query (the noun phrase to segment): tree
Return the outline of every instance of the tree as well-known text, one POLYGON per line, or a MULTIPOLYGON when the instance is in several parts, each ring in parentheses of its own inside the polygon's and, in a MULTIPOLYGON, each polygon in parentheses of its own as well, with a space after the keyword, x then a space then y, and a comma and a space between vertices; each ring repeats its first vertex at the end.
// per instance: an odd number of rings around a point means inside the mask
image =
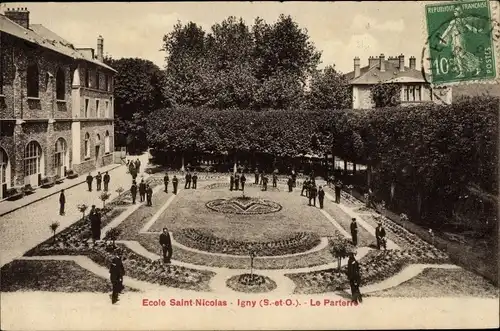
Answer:
POLYGON ((338 265, 337 271, 340 272, 341 270, 341 260, 348 257, 350 253, 354 253, 355 251, 355 247, 346 239, 342 237, 336 237, 330 240, 329 241, 331 254, 337 259, 338 265))
POLYGON ((59 222, 54 222, 50 224, 50 228, 53 234, 53 241, 55 244, 55 238, 57 229, 59 228, 60 224, 59 222))
POLYGON ((82 213, 82 220, 84 220, 85 216, 85 212, 88 208, 89 207, 85 204, 80 204, 77 206, 78 210, 82 213))
POLYGON ((100 199, 103 203, 103 210, 105 206, 105 202, 110 198, 110 193, 106 192, 102 192, 99 197, 100 199))
POLYGON ((401 89, 400 85, 395 83, 381 83, 376 84, 371 87, 371 96, 376 108, 389 107, 395 106, 399 105, 400 101, 400 97, 401 89))
POLYGON ((106 232, 104 240, 111 240, 112 242, 113 247, 117 247, 115 243, 118 239, 121 234, 122 231, 120 229, 116 228, 111 228, 106 232))
POLYGON ((352 89, 348 81, 343 74, 335 70, 334 66, 328 66, 323 70, 314 72, 310 82, 310 88, 305 97, 305 104, 308 109, 347 109, 351 107, 352 93, 352 89))
POLYGON ((114 86, 114 92, 115 100, 114 105, 116 145, 127 146, 130 152, 141 152, 147 148, 147 142, 145 120, 150 112, 163 106, 166 102, 162 92, 164 81, 164 74, 159 67, 154 64, 150 61, 137 58, 123 58, 118 60, 108 57, 104 60, 107 64, 119 72, 115 75, 114 86))

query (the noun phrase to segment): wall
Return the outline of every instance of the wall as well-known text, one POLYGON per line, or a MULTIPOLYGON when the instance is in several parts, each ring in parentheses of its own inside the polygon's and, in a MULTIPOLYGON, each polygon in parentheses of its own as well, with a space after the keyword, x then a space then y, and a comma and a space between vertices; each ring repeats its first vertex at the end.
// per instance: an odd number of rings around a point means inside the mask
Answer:
POLYGON ((368 85, 356 85, 354 86, 353 87, 353 109, 369 109, 374 107, 374 106, 371 95, 370 86, 368 85))

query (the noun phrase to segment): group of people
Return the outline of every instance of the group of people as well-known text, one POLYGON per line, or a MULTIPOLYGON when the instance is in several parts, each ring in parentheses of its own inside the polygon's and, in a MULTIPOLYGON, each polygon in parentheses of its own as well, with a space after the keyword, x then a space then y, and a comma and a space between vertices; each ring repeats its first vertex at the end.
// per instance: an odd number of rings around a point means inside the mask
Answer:
POLYGON ((316 206, 316 198, 318 198, 320 209, 323 209, 324 203, 325 193, 322 187, 322 186, 317 187, 315 181, 314 177, 310 177, 305 180, 302 185, 301 196, 304 196, 304 192, 305 192, 305 196, 309 198, 309 206, 316 206))
MULTIPOLYGON (((241 190, 244 191, 244 187, 246 182, 246 177, 244 173, 239 174, 241 173, 235 172, 237 173, 232 173, 230 176, 230 191, 237 190, 235 191, 239 191, 241 186, 241 190)), ((266 187, 267 190, 267 181, 265 185, 266 187)))
POLYGON ((196 172, 193 174, 192 174, 188 171, 185 176, 185 189, 195 189, 197 188, 197 184, 198 176, 196 172))
POLYGON ((127 164, 126 165, 128 168, 128 170, 134 180, 136 180, 136 178, 140 172, 141 163, 138 157, 136 160, 127 160, 127 164))
MULTIPOLYGON (((173 194, 177 195, 178 179, 175 174, 172 180, 173 190, 173 194)), ((165 186, 164 192, 167 193, 168 193, 168 186, 170 181, 168 173, 166 173, 164 177, 164 188, 165 186)), ((197 180, 197 175, 196 177, 196 182, 197 180)), ((194 184, 195 186, 197 185, 195 184, 194 184)))
POLYGON ((132 198, 132 203, 135 204, 136 202, 137 193, 139 192, 140 200, 140 202, 144 202, 146 199, 146 205, 148 206, 152 206, 152 199, 153 191, 149 184, 144 182, 144 179, 142 179, 138 186, 135 180, 132 181, 132 185, 131 186, 130 191, 132 198))
MULTIPOLYGON (((96 181, 96 187, 97 191, 101 191, 101 187, 103 182, 104 182, 104 191, 108 191, 110 179, 110 174, 106 171, 103 177, 100 171, 95 177, 96 181)), ((88 191, 91 192, 92 190, 92 185, 94 177, 93 177, 90 172, 86 178, 86 180, 88 187, 88 191)))

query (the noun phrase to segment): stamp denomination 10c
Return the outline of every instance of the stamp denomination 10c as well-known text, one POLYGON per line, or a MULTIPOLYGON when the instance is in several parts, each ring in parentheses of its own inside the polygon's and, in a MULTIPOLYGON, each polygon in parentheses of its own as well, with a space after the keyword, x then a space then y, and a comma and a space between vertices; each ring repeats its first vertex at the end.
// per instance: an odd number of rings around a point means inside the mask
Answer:
POLYGON ((491 17, 489 1, 479 0, 475 1, 459 1, 426 5, 425 9, 426 15, 429 49, 433 84, 443 84, 464 81, 471 81, 496 78, 496 65, 493 38, 493 28, 491 17))

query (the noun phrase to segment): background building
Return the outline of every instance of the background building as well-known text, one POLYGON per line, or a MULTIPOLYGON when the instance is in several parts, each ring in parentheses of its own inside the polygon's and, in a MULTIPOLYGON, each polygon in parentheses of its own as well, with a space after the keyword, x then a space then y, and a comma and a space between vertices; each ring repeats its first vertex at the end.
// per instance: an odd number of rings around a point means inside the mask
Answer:
POLYGON ((396 83, 401 85, 400 99, 402 105, 410 105, 423 102, 427 102, 444 103, 448 104, 452 102, 452 93, 451 88, 434 88, 431 94, 430 85, 423 75, 420 68, 416 68, 416 57, 409 57, 409 66, 405 66, 405 57, 402 53, 400 56, 385 58, 384 53, 379 56, 371 56, 369 57, 367 66, 361 67, 359 57, 354 57, 354 70, 346 75, 352 86, 352 109, 369 109, 374 107, 370 90, 372 86, 378 83, 396 83))
POLYGON ((0 19, 0 199, 4 198, 6 190, 11 187, 17 187, 29 184, 33 187, 38 187, 44 181, 66 176, 69 169, 81 174, 113 162, 114 137, 113 116, 113 78, 116 71, 103 63, 103 39, 99 35, 96 55, 93 48, 79 49, 40 24, 30 24, 29 13, 26 8, 7 9, 0 19))

